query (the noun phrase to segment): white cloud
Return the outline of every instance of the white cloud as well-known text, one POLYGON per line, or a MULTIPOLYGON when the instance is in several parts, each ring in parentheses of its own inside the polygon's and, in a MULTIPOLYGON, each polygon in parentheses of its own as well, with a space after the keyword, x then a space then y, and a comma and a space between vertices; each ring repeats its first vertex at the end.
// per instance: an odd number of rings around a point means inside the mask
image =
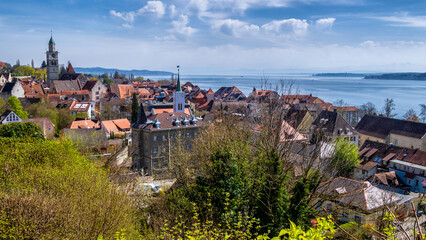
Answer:
POLYGON ((175 17, 177 13, 176 6, 172 4, 172 5, 169 6, 170 16, 171 17, 175 17))
POLYGON ((392 22, 393 24, 391 25, 395 26, 406 27, 413 27, 426 28, 426 16, 410 16, 406 13, 403 14, 398 16, 391 16, 377 17, 373 17, 374 19, 378 19, 383 21, 392 22))
POLYGON ((280 35, 289 35, 302 36, 307 34, 309 24, 306 20, 298 19, 290 18, 292 19, 276 20, 272 21, 266 24, 262 25, 262 29, 268 32, 280 35))
POLYGON ((165 8, 162 2, 160 1, 148 1, 146 5, 138 10, 137 12, 133 11, 125 12, 119 12, 114 10, 110 10, 110 15, 121 19, 127 22, 128 23, 121 25, 126 28, 127 28, 131 27, 134 21, 136 16, 142 15, 148 13, 153 14, 158 17, 162 17, 165 13, 165 8))
POLYGON ((160 1, 148 1, 146 6, 138 10, 138 14, 148 13, 152 13, 156 15, 158 16, 156 17, 162 17, 165 13, 165 8, 162 2, 160 1))
POLYGON ((193 28, 189 26, 187 26, 189 22, 188 16, 183 14, 181 14, 178 20, 172 22, 173 28, 172 30, 171 28, 171 32, 181 34, 179 35, 189 36, 196 32, 196 29, 193 28))
POLYGON ((132 23, 134 22, 134 20, 136 13, 132 11, 130 12, 118 12, 114 10, 110 10, 110 14, 115 17, 121 18, 123 20, 127 22, 132 23))
POLYGON ((333 25, 336 19, 334 18, 323 18, 325 19, 320 19, 316 21, 316 25, 315 23, 317 29, 323 31, 331 31, 333 25))
POLYGON ((233 19, 227 19, 223 20, 215 21, 212 28, 216 29, 222 33, 226 35, 238 37, 247 34, 255 34, 259 32, 259 26, 253 24, 249 24, 245 22, 239 20, 233 19))

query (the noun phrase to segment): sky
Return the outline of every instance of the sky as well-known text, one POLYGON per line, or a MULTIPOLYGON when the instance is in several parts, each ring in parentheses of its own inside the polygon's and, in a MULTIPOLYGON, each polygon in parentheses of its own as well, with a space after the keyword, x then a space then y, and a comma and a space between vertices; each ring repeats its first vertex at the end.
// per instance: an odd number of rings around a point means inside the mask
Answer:
POLYGON ((176 71, 176 65, 180 65, 183 74, 279 73, 350 72, 406 72, 411 71, 426 72, 426 1, 416 0, 230 0, 177 0, 173 1, 115 0, 1 0, 0 17, 0 61, 15 63, 18 58, 22 64, 29 64, 32 58, 37 66, 45 59, 45 52, 52 32, 59 54, 60 63, 72 62, 75 67, 95 67, 176 71))

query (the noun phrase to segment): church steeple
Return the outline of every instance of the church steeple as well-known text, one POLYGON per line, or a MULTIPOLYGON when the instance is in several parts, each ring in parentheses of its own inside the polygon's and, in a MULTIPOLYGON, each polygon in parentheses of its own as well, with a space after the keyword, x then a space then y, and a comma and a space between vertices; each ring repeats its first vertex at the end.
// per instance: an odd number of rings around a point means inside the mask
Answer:
POLYGON ((176 89, 176 92, 182 92, 181 88, 180 77, 180 67, 179 65, 177 66, 178 72, 178 77, 176 89))
POLYGON ((55 41, 53 40, 53 36, 51 32, 51 37, 49 41, 49 50, 50 52, 54 52, 55 50, 55 41))
POLYGON ((179 65, 177 66, 178 70, 178 78, 177 83, 176 90, 173 94, 173 111, 178 113, 181 112, 183 113, 185 110, 185 99, 186 95, 184 91, 183 93, 181 89, 180 78, 180 74, 179 70, 180 66, 179 65))

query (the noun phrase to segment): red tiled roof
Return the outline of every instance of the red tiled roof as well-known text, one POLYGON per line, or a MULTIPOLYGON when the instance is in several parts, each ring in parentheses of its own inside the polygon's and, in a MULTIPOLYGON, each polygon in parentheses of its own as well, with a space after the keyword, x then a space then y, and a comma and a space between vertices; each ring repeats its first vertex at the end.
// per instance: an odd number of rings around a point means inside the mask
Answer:
POLYGON ((214 93, 211 88, 210 88, 207 93, 208 94, 214 94, 214 93))
POLYGON ((6 67, 6 64, 2 62, 0 62, 0 67, 6 67))
POLYGON ((98 124, 90 120, 81 120, 77 121, 73 121, 67 128, 73 129, 90 128, 99 128, 98 124))
POLYGON ((357 107, 353 106, 343 106, 339 107, 333 107, 336 108, 336 109, 344 112, 347 111, 359 111, 359 109, 357 107))
POLYGON ((112 120, 114 124, 118 126, 121 130, 125 129, 129 129, 131 128, 131 124, 129 120, 126 118, 122 119, 112 120))
POLYGON ((87 111, 91 104, 87 102, 80 102, 74 101, 70 107, 69 109, 72 111, 79 112, 87 112, 87 111))
POLYGON ((381 160, 386 161, 393 159, 392 158, 397 154, 394 153, 390 153, 381 160))
POLYGON ((75 71, 70 61, 69 63, 68 61, 67 74, 75 74, 75 71))
POLYGON ((42 86, 34 82, 25 81, 26 84, 23 84, 21 85, 24 90, 25 96, 27 98, 40 98, 44 96, 45 94, 43 89, 42 86))
POLYGON ((124 84, 118 84, 114 85, 111 85, 111 92, 115 93, 118 96, 122 99, 127 98, 131 98, 133 93, 136 92, 136 91, 133 86, 134 85, 124 84))
POLYGON ((359 156, 361 156, 365 154, 366 152, 370 150, 371 149, 367 147, 363 149, 359 152, 359 156))
POLYGON ((426 166, 426 151, 424 151, 416 149, 408 148, 404 148, 404 150, 399 153, 395 158, 395 159, 411 163, 419 165, 426 166))

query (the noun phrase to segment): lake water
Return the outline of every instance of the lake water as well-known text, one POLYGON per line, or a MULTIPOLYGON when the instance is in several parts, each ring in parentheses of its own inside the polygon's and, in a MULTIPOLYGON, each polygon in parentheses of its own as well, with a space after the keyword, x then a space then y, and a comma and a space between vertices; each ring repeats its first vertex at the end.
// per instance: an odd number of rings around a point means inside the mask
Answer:
MULTIPOLYGON (((379 111, 383 108, 385 98, 393 98, 396 105, 395 113, 400 117, 411 107, 418 113, 420 109, 419 104, 426 104, 426 80, 390 80, 364 79, 360 77, 318 77, 305 74, 299 75, 294 75, 266 76, 268 83, 274 87, 282 81, 288 85, 292 84, 292 92, 302 94, 311 94, 332 103, 338 99, 341 99, 349 105, 353 105, 358 106, 364 103, 369 102, 374 103, 379 111)), ((211 88, 215 91, 223 86, 236 86, 248 96, 255 86, 258 90, 260 89, 262 76, 255 76, 251 75, 247 76, 213 75, 183 75, 181 78, 182 83, 189 81, 203 89, 211 88)), ((151 79, 170 79, 170 77, 148 77, 151 79)))

